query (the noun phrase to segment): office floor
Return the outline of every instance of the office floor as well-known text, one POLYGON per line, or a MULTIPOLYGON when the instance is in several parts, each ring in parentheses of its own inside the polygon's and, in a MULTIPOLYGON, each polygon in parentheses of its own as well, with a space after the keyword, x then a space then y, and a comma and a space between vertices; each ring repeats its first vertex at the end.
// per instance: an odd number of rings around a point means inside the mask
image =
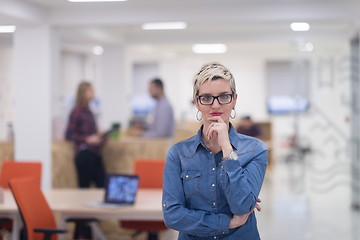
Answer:
MULTIPOLYGON (((278 164, 268 171, 262 190, 260 197, 263 201, 262 205, 262 212, 257 213, 258 227, 263 240, 354 240, 360 240, 360 212, 352 210, 351 205, 351 199, 350 178, 345 178, 349 181, 344 181, 331 186, 323 185, 323 187, 315 182, 320 180, 315 178, 314 174, 310 174, 308 169, 304 163, 292 162, 283 162, 278 164)), ((176 239, 176 233, 172 232, 168 232, 163 235, 162 240, 169 240, 176 239)), ((324 181, 331 181, 331 179, 325 179, 324 181)))
POLYGON ((258 226, 262 239, 273 240, 291 239, 294 240, 336 240, 340 239, 345 240, 360 240, 360 213, 351 208, 351 199, 350 176, 344 180, 328 186, 325 182, 331 182, 331 179, 316 179, 317 174, 310 173, 309 168, 304 166, 303 163, 285 163, 279 164, 268 174, 261 193, 263 211, 257 214, 258 226), (325 184, 318 184, 321 180, 325 184))

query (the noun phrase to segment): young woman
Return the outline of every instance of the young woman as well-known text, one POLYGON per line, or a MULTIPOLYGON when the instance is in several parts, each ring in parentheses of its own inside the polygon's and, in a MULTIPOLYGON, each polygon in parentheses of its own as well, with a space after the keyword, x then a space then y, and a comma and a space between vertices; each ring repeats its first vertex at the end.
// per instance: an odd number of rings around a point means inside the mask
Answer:
POLYGON ((260 210, 258 197, 264 177, 267 164, 267 150, 264 144, 258 139, 238 134, 229 121, 230 117, 235 117, 233 112, 236 104, 237 97, 234 78, 228 69, 217 62, 204 65, 196 75, 194 81, 193 99, 198 110, 197 119, 202 121, 203 125, 195 136, 172 146, 168 153, 164 173, 163 206, 164 221, 168 227, 179 231, 178 239, 185 240, 190 239, 194 240, 217 239, 235 240, 239 239, 246 240, 253 240, 260 239, 257 227, 254 209, 260 210))
POLYGON ((71 112, 66 132, 66 139, 74 142, 75 148, 75 161, 77 172, 78 182, 79 188, 88 188, 93 181, 97 187, 104 187, 105 174, 100 147, 104 141, 98 133, 97 127, 94 116, 89 107, 89 103, 94 97, 94 93, 92 85, 88 82, 81 82, 78 87, 75 106, 71 112))

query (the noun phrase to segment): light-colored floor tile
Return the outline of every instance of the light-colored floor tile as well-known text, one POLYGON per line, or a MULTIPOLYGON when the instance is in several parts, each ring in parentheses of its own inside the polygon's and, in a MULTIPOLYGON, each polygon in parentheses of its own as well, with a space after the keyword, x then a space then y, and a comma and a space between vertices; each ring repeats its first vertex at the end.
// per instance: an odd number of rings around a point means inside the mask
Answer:
POLYGON ((283 163, 277 165, 272 171, 268 173, 261 192, 260 197, 263 201, 262 205, 263 211, 257 214, 258 224, 259 230, 263 239, 270 240, 280 240, 284 239, 299 240, 340 240, 360 240, 360 228, 359 211, 351 209, 351 192, 350 179, 348 176, 348 181, 344 181, 337 184, 327 184, 331 179, 324 181, 319 184, 319 180, 314 179, 307 166, 300 163, 283 163))

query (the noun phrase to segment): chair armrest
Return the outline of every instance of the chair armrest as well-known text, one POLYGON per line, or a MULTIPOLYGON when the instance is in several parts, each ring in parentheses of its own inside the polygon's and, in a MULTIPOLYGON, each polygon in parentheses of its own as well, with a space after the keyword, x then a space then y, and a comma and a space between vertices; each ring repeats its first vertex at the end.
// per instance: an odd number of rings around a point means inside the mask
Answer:
POLYGON ((42 239, 46 240, 50 240, 52 235, 55 234, 65 233, 68 231, 64 229, 45 228, 37 228, 33 230, 35 231, 34 232, 40 233, 44 233, 44 238, 42 239))
POLYGON ((67 221, 65 222, 76 222, 74 223, 83 222, 94 222, 99 220, 95 218, 70 218, 65 220, 67 221))
POLYGON ((11 219, 9 218, 0 218, 0 223, 2 223, 11 221, 11 219))

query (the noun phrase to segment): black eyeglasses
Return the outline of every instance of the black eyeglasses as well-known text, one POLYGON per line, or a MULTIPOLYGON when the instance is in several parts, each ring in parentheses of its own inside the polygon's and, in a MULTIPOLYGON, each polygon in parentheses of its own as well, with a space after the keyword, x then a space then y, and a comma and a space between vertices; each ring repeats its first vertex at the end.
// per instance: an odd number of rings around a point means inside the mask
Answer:
POLYGON ((233 94, 224 94, 217 96, 203 95, 201 96, 197 95, 196 97, 200 102, 203 105, 212 105, 214 102, 216 98, 218 102, 221 105, 223 105, 231 103, 233 96, 233 94))

